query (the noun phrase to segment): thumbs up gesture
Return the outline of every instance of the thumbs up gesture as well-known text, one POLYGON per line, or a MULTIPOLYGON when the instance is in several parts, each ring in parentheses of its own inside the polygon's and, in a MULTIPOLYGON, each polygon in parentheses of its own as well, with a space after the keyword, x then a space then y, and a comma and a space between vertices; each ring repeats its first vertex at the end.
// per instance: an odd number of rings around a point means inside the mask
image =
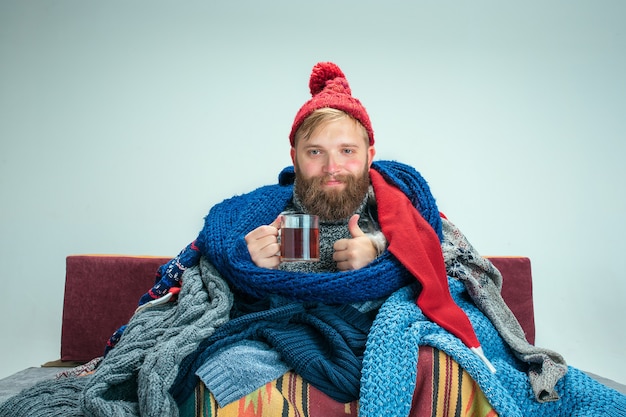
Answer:
POLYGON ((348 228, 351 235, 351 239, 341 239, 335 242, 334 249, 333 259, 336 263, 339 270, 343 271, 359 269, 365 266, 375 259, 377 252, 372 242, 360 228, 358 224, 359 215, 355 214, 350 219, 348 223, 348 228))

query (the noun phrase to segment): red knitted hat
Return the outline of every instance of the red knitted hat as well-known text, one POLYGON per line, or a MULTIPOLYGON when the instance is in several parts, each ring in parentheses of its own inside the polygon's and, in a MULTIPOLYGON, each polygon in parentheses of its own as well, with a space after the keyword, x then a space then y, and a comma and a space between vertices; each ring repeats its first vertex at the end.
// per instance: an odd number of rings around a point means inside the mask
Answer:
POLYGON ((329 62, 320 62, 313 67, 310 79, 309 86, 312 98, 303 105, 298 112, 295 118, 290 135, 290 140, 291 146, 294 146, 295 134, 301 124, 313 111, 323 108, 332 108, 343 111, 353 117, 361 123, 368 134, 370 146, 374 144, 374 134, 368 114, 360 101, 352 96, 351 90, 345 76, 341 70, 336 64, 329 62))

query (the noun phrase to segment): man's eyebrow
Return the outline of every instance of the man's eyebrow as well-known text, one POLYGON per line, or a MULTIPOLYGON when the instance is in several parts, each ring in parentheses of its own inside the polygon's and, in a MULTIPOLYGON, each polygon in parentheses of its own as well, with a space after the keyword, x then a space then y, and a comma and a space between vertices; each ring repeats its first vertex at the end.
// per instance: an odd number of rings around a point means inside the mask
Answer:
POLYGON ((346 142, 339 144, 339 147, 342 148, 359 148, 359 144, 358 143, 350 142, 346 142))
MULTIPOLYGON (((306 148, 325 148, 325 145, 319 143, 311 142, 310 143, 310 138, 309 140, 303 141, 303 147, 306 148)), ((360 146, 360 144, 355 141, 345 141, 347 142, 342 142, 335 146, 339 147, 344 148, 348 147, 352 148, 356 148, 360 146)), ((334 145, 330 146, 332 147, 336 145, 334 145)))

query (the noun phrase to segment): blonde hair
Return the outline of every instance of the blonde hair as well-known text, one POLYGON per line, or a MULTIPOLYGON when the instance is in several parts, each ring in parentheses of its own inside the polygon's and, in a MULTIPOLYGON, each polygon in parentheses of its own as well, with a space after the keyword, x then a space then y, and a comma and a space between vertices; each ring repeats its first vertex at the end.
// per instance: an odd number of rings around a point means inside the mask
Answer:
POLYGON ((294 136, 294 146, 301 140, 307 140, 317 128, 328 123, 346 118, 350 119, 356 124, 357 128, 361 133, 365 141, 369 144, 369 138, 366 130, 359 121, 344 111, 332 108, 321 108, 312 112, 300 125, 294 136))

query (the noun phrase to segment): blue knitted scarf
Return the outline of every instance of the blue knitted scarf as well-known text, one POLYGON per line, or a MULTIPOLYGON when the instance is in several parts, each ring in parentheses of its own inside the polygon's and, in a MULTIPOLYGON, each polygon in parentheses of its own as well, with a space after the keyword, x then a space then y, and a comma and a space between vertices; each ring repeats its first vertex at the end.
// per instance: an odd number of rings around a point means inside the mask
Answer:
POLYGON ((450 277, 449 284, 453 298, 466 313, 472 322, 487 355, 498 370, 495 374, 488 371, 483 362, 456 338, 439 326, 428 319, 414 302, 415 293, 411 286, 401 289, 388 298, 379 311, 368 336, 367 346, 363 362, 359 414, 369 416, 409 416, 416 378, 419 345, 429 345, 444 351, 460 364, 478 384, 488 400, 500 416, 515 417, 538 416, 562 417, 579 416, 591 417, 604 416, 626 416, 626 396, 597 382, 578 369, 570 367, 566 375, 555 385, 561 400, 541 403, 536 401, 529 384, 526 372, 527 365, 520 362, 511 352, 487 317, 483 315, 469 298, 463 283, 450 277))
MULTIPOLYGON (((273 222, 293 196, 293 168, 289 167, 279 174, 279 184, 262 187, 245 195, 233 197, 213 207, 205 220, 205 225, 196 242, 201 253, 207 256, 236 291, 259 299, 274 293, 297 301, 318 301, 330 304, 346 304, 385 297, 415 279, 392 254, 385 252, 366 268, 360 270, 326 273, 288 272, 257 267, 250 258, 244 237, 249 232, 260 225, 273 222)), ((397 162, 381 161, 373 164, 372 168, 381 173, 387 180, 402 190, 441 239, 441 219, 435 201, 425 180, 412 167, 397 162)))

